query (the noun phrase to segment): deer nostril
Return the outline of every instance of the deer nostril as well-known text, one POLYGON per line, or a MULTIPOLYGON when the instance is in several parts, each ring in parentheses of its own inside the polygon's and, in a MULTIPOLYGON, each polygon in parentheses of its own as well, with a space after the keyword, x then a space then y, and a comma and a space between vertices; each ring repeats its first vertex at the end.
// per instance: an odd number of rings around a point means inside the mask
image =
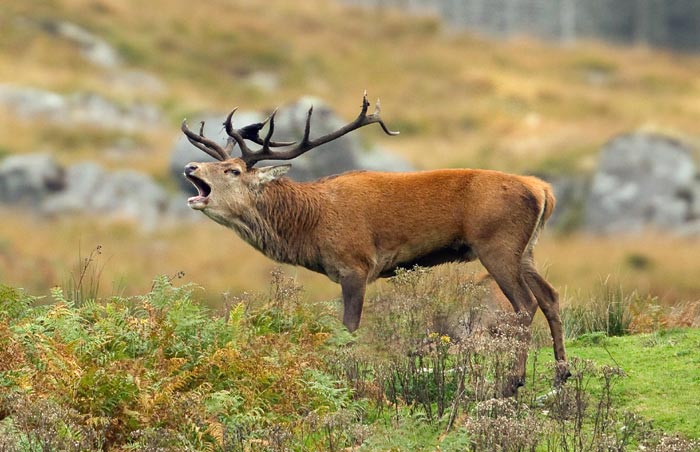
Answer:
POLYGON ((186 165, 184 170, 185 174, 189 174, 195 171, 199 167, 195 164, 190 164, 186 165))

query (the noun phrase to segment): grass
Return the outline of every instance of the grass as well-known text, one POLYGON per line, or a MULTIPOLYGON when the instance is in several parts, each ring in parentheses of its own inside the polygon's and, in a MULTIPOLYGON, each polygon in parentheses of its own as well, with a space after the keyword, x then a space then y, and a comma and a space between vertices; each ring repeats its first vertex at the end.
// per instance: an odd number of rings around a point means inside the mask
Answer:
MULTIPOLYGON (((220 306, 227 293, 262 290, 266 287, 269 274, 276 264, 248 246, 233 233, 210 221, 164 228, 148 233, 141 232, 134 224, 108 222, 87 218, 45 219, 15 211, 4 210, 0 224, 0 280, 36 294, 48 295, 51 287, 64 284, 70 276, 69 264, 76 262, 76 249, 87 255, 100 244, 102 253, 97 260, 103 268, 99 276, 99 296, 121 295, 130 296, 147 292, 152 284, 152 274, 174 275, 184 271, 183 282, 196 282, 207 288, 202 297, 213 306, 220 306)), ((593 238, 585 235, 558 236, 549 231, 541 239, 536 250, 536 259, 542 271, 561 293, 564 308, 590 309, 594 300, 601 298, 601 290, 617 290, 628 296, 635 294, 641 300, 650 299, 665 315, 663 326, 698 326, 700 315, 700 284, 694 275, 700 272, 699 242, 689 239, 650 235, 643 238, 593 238)), ((285 271, 295 276, 306 289, 310 297, 321 299, 339 296, 339 287, 323 276, 300 268, 285 266, 285 271)), ((658 320, 646 305, 641 305, 637 323, 631 327, 636 332, 649 331, 658 320)), ((484 271, 479 263, 456 266, 461 275, 484 271)), ((386 283, 380 281, 370 286, 370 293, 374 293, 386 283)))
POLYGON ((628 408, 654 421, 655 425, 666 430, 671 429, 697 438, 700 431, 700 407, 698 387, 700 380, 697 371, 700 361, 697 351, 700 341, 700 329, 671 329, 655 331, 651 333, 620 337, 608 337, 591 341, 585 336, 567 343, 568 355, 595 361, 599 365, 619 366, 625 373, 625 378, 621 379, 617 388, 617 394, 628 408))
POLYGON ((213 312, 197 300, 202 289, 192 285, 176 286, 166 277, 157 277, 150 292, 136 297, 82 298, 80 304, 72 297, 93 293, 88 279, 78 292, 54 288, 50 300, 39 300, 18 289, 0 286, 0 447, 4 450, 239 450, 264 451, 363 450, 427 451, 534 450, 611 450, 697 451, 700 434, 695 397, 688 397, 696 385, 698 330, 687 329, 623 338, 588 335, 568 343, 573 377, 560 391, 551 392, 552 367, 534 353, 530 382, 515 400, 498 397, 500 385, 506 380, 517 349, 523 345, 508 332, 512 316, 484 309, 484 288, 474 282, 456 283, 455 275, 416 270, 399 274, 370 303, 383 311, 368 310, 358 336, 349 335, 339 322, 334 302, 309 302, 298 283, 276 270, 266 293, 232 295, 223 309, 213 312))

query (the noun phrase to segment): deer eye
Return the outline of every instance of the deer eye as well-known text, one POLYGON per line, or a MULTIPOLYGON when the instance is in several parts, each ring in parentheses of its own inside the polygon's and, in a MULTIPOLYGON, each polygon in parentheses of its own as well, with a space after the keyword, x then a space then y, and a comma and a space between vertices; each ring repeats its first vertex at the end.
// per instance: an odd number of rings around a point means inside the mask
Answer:
POLYGON ((227 174, 232 174, 235 176, 239 176, 241 173, 241 171, 237 169, 226 169, 224 172, 227 174))

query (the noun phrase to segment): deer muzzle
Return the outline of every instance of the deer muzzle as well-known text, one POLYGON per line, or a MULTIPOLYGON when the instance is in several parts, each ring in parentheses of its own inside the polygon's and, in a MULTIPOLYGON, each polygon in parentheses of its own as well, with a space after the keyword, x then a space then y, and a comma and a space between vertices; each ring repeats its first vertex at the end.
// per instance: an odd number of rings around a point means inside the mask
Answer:
POLYGON ((185 166, 184 173, 185 177, 192 183, 199 193, 195 196, 188 198, 188 206, 193 209, 198 210, 203 210, 208 203, 209 199, 208 197, 211 192, 211 187, 202 179, 195 174, 199 168, 197 164, 191 163, 185 166))

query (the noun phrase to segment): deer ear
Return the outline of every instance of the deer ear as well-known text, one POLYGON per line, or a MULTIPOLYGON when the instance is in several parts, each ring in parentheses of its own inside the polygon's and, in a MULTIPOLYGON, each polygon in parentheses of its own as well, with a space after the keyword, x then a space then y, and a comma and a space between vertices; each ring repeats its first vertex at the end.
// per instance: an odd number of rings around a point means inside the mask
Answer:
POLYGON ((261 167, 257 169, 256 174, 258 178, 260 183, 267 183, 277 179, 281 177, 287 173, 291 168, 291 164, 284 164, 286 165, 271 166, 261 167))

